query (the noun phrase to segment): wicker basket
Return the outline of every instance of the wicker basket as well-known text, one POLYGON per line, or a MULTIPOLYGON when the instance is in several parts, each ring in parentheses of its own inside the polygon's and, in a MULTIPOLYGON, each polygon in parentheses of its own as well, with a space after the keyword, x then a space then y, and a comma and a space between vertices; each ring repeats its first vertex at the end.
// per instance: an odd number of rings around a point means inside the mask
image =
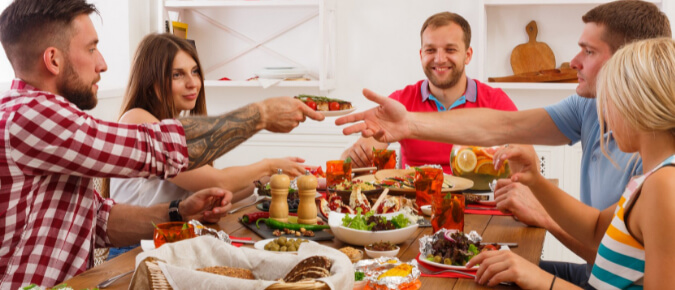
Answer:
MULTIPOLYGON (((157 290, 171 290, 173 289, 168 282, 157 262, 157 260, 149 258, 144 261, 145 268, 147 269, 147 278, 150 283, 150 289, 157 290)), ((320 290, 324 290, 331 289, 323 281, 308 281, 292 283, 288 283, 282 282, 274 284, 266 288, 268 290, 311 290, 315 289, 320 290)))

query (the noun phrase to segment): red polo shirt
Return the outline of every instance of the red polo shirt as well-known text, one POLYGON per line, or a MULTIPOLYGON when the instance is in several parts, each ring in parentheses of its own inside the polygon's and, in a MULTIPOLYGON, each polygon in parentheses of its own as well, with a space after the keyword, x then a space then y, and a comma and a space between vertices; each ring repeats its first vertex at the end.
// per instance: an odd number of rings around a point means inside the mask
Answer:
MULTIPOLYGON (((411 139, 405 139, 398 142, 401 144, 401 164, 404 169, 406 165, 417 166, 428 164, 440 164, 443 168, 445 173, 452 174, 449 163, 450 155, 453 145, 449 144, 411 139)), ((467 77, 467 89, 463 97, 453 104, 449 109, 453 110, 465 108, 476 108, 481 107, 509 111, 516 111, 517 109, 515 105, 507 95, 499 88, 493 88, 467 77)), ((401 90, 392 93, 389 97, 398 101, 404 105, 408 111, 415 112, 431 112, 444 111, 444 108, 439 108, 434 97, 429 93, 428 80, 422 80, 413 85, 410 85, 401 90)), ((463 124, 449 124, 444 130, 453 130, 452 126, 460 126, 463 124)))

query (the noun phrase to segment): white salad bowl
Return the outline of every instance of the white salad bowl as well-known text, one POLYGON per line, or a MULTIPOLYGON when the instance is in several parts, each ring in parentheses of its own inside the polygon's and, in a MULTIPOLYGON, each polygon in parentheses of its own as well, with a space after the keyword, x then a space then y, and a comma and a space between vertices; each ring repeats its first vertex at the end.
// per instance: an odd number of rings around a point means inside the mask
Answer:
MULTIPOLYGON (((383 241, 388 241, 394 244, 400 244, 409 238, 417 229, 419 225, 415 222, 411 222, 407 227, 399 229, 373 232, 353 229, 342 226, 342 219, 345 215, 345 214, 334 212, 330 212, 328 220, 328 223, 334 236, 340 240, 348 244, 360 246, 364 246, 373 243, 383 241)), ((398 214, 382 214, 388 218, 390 218, 398 214)))

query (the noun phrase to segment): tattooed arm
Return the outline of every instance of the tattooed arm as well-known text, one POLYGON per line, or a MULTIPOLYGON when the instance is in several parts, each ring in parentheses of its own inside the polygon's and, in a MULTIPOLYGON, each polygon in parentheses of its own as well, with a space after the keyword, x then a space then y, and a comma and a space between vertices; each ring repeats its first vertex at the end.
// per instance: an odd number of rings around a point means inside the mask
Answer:
POLYGON ((189 169, 197 168, 211 162, 237 146, 259 131, 265 129, 274 132, 289 132, 296 127, 308 117, 315 120, 323 120, 324 116, 308 107, 301 101, 288 97, 280 97, 265 100, 261 102, 252 104, 222 115, 213 117, 188 117, 180 119, 185 131, 190 162, 189 169))

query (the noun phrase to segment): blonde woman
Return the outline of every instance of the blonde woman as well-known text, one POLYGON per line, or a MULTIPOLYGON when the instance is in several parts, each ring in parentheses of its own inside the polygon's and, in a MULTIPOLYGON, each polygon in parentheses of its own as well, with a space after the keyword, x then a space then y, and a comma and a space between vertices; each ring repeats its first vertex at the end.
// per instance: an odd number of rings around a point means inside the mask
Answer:
MULTIPOLYGON (((511 179, 529 186, 542 204, 559 225, 581 242, 593 245, 598 248, 589 284, 597 289, 661 289, 666 285, 675 285, 675 277, 671 272, 675 265, 675 231, 671 230, 675 222, 675 113, 675 83, 672 78, 675 73, 675 41, 669 38, 661 38, 635 42, 620 49, 604 66, 599 74, 597 86, 597 109, 602 132, 608 132, 600 142, 604 153, 609 138, 614 138, 620 149, 625 152, 635 152, 641 157, 645 174, 631 179, 618 203, 601 211, 585 205, 546 181, 536 169, 536 161, 519 148, 508 148, 498 153, 501 162, 506 159, 524 166, 523 170, 512 175, 511 179)), ((525 289, 569 289, 575 286, 544 271, 510 251, 484 252, 468 262, 467 267, 479 264, 476 281, 480 284, 495 285, 503 281, 513 281, 525 289)))

